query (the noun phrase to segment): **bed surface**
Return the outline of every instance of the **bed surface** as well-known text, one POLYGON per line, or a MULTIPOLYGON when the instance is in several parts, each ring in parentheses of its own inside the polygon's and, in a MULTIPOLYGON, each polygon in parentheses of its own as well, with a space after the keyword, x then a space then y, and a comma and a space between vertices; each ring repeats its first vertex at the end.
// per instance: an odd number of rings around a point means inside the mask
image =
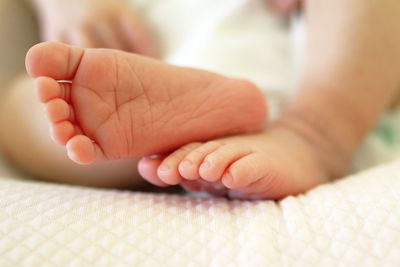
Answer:
POLYGON ((279 202, 265 201, 252 202, 177 196, 173 195, 135 193, 126 191, 99 190, 37 182, 22 181, 0 178, 0 266, 228 266, 400 266, 400 162, 395 162, 345 179, 339 182, 321 186, 301 196, 287 198, 279 202))

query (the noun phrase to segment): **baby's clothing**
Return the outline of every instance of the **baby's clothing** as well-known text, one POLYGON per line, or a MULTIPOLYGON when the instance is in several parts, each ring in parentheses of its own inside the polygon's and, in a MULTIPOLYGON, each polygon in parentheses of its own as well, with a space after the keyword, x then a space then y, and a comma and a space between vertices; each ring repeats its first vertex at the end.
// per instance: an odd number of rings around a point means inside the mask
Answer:
POLYGON ((258 85, 268 97, 273 114, 276 115, 281 108, 288 92, 293 86, 293 73, 291 63, 291 52, 290 31, 286 19, 271 15, 264 0, 200 0, 131 0, 145 15, 145 19, 155 31, 162 50, 164 60, 172 64, 199 68, 212 71, 229 76, 249 79, 258 85))
MULTIPOLYGON (((141 11, 144 17, 157 35, 164 61, 172 64, 193 67, 212 71, 234 77, 243 78, 253 81, 264 93, 268 102, 270 110, 270 115, 273 119, 279 115, 295 87, 296 69, 301 68, 301 53, 305 37, 304 28, 300 19, 286 19, 273 14, 269 11, 265 0, 184 0, 131 0, 132 4, 141 11)), ((398 158, 400 154, 400 110, 386 114, 372 133, 368 137, 362 145, 356 155, 353 166, 353 171, 364 169, 373 165, 398 158)))

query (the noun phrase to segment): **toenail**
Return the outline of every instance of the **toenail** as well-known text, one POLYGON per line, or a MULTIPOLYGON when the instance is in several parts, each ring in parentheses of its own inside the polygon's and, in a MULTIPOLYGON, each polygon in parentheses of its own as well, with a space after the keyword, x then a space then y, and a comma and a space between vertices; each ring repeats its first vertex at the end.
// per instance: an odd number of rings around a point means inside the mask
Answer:
POLYGON ((201 164, 200 168, 205 169, 209 168, 211 164, 207 161, 205 161, 201 164))
POLYGON ((162 172, 167 172, 171 169, 170 168, 168 165, 164 164, 163 164, 159 167, 159 171, 162 172))
POLYGON ((185 159, 182 163, 182 167, 188 168, 193 166, 193 162, 187 159, 185 159))

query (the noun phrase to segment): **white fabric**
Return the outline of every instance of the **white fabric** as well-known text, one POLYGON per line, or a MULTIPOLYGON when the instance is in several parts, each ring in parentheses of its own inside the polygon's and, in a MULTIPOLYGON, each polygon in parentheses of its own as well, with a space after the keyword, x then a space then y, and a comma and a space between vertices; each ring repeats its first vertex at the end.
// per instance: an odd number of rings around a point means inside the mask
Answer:
POLYGON ((24 63, 25 53, 29 47, 38 42, 37 30, 34 26, 35 24, 35 20, 33 16, 23 4, 23 1, 19 0, 0 0, 0 93, 6 83, 9 82, 14 75, 19 74, 24 67, 24 63))
POLYGON ((207 199, 92 189, 35 182, 24 182, 0 178, 0 266, 202 266, 400 266, 400 161, 364 173, 333 184, 321 186, 302 196, 287 198, 278 203, 270 201, 249 202, 220 199, 207 199))

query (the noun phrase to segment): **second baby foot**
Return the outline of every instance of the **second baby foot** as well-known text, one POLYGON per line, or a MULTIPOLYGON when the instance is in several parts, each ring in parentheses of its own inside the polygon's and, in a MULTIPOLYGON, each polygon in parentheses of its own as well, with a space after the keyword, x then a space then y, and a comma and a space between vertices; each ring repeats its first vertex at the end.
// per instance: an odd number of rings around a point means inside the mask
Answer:
POLYGON ((197 142, 186 145, 167 156, 157 158, 151 157, 145 157, 139 163, 139 171, 143 177, 154 184, 161 186, 180 184, 190 191, 205 191, 212 194, 225 194, 233 198, 250 199, 279 199, 288 195, 299 194, 334 177, 338 177, 344 173, 347 164, 342 161, 344 157, 339 157, 333 153, 334 149, 329 141, 302 122, 274 124, 262 133, 233 136, 204 143, 197 142))
POLYGON ((57 43, 42 43, 31 48, 27 55, 26 64, 29 74, 36 78, 36 89, 39 100, 46 104, 46 113, 52 124, 51 135, 55 141, 67 147, 69 157, 77 163, 88 164, 96 161, 135 157, 171 151, 185 144, 195 141, 203 141, 235 133, 250 132, 262 128, 266 120, 266 105, 262 93, 251 83, 243 80, 227 78, 213 73, 187 68, 172 66, 156 60, 121 51, 105 49, 83 49, 57 43))

